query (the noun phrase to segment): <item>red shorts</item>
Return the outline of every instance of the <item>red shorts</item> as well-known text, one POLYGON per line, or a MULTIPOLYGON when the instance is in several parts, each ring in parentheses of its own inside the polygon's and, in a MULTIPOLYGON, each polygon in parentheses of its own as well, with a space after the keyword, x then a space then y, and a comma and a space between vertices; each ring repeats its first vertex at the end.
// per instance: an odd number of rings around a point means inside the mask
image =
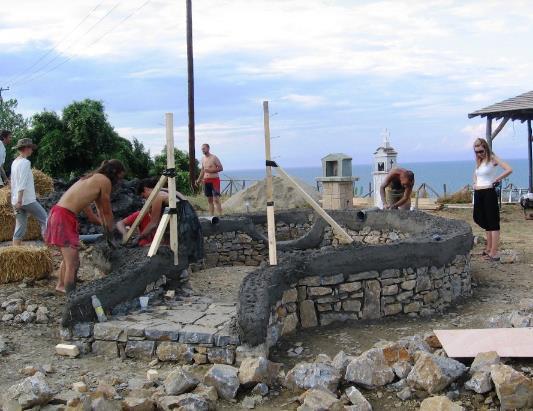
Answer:
POLYGON ((62 247, 79 248, 80 243, 79 238, 79 225, 76 214, 69 210, 55 204, 52 208, 49 214, 45 236, 45 243, 52 246, 62 247))
POLYGON ((220 178, 216 177, 218 178, 208 178, 204 179, 204 193, 206 197, 220 196, 221 195, 220 188, 220 178))

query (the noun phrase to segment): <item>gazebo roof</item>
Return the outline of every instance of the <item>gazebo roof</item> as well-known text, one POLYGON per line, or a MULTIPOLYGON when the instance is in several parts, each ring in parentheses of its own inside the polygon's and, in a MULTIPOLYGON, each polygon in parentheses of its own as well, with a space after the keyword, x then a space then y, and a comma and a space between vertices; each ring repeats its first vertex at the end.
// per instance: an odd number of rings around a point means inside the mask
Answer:
POLYGON ((502 118, 508 118, 511 120, 519 120, 523 122, 527 120, 533 120, 533 91, 530 91, 515 97, 510 98, 500 102, 468 114, 468 118, 472 118, 477 116, 484 117, 489 117, 497 119, 502 118))

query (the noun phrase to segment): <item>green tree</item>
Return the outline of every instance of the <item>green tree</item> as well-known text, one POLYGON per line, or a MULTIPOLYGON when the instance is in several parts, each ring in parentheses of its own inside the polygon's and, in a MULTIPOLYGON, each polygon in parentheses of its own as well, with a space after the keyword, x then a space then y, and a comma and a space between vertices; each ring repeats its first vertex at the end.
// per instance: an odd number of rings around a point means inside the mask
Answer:
POLYGON ((95 168, 105 159, 116 158, 122 161, 128 171, 128 177, 137 177, 142 178, 148 176, 154 166, 149 153, 139 141, 134 139, 133 143, 124 138, 120 137, 109 122, 102 102, 88 99, 81 101, 75 102, 65 107, 61 118, 57 113, 47 111, 34 115, 31 122, 32 126, 28 134, 39 147, 33 159, 35 165, 51 175, 57 177, 68 177, 72 175, 81 175, 95 168))
MULTIPOLYGON (((177 190, 185 194, 191 194, 193 190, 189 183, 188 160, 188 153, 175 148, 174 150, 176 169, 177 174, 176 179, 176 184, 177 190)), ((160 154, 155 157, 152 171, 152 175, 161 175, 163 171, 167 168, 167 157, 166 146, 160 154)), ((196 175, 200 173, 198 160, 196 160, 196 175)))
MULTIPOLYGON (((16 99, 10 99, 6 100, 0 101, 0 130, 10 130, 13 134, 13 140, 15 141, 24 136, 27 130, 29 121, 21 114, 17 112, 18 103, 16 99)), ((10 166, 13 159, 13 152, 9 147, 6 151, 6 163, 4 168, 9 175, 10 166)))

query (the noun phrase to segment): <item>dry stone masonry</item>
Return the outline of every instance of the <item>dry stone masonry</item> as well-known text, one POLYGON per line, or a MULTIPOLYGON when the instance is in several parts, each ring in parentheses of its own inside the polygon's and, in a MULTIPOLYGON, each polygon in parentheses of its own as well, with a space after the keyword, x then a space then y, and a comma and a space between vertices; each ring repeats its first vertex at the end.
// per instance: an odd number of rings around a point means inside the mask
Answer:
POLYGON ((398 314, 431 314, 443 309, 459 297, 465 297, 471 295, 471 284, 469 270, 469 256, 458 255, 451 263, 441 267, 425 267, 368 271, 360 273, 305 277, 283 292, 282 297, 272 308, 269 321, 269 345, 274 344, 278 338, 297 329, 328 325, 334 322, 353 320, 375 319, 398 314))

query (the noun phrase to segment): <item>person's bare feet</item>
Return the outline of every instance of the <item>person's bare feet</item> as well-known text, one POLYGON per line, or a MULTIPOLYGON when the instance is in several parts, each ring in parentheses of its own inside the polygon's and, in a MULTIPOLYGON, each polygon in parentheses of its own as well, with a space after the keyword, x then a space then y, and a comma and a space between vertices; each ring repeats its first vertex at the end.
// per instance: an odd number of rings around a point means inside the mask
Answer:
POLYGON ((64 286, 61 285, 57 285, 55 289, 58 292, 62 293, 66 293, 66 291, 64 287, 64 286))

